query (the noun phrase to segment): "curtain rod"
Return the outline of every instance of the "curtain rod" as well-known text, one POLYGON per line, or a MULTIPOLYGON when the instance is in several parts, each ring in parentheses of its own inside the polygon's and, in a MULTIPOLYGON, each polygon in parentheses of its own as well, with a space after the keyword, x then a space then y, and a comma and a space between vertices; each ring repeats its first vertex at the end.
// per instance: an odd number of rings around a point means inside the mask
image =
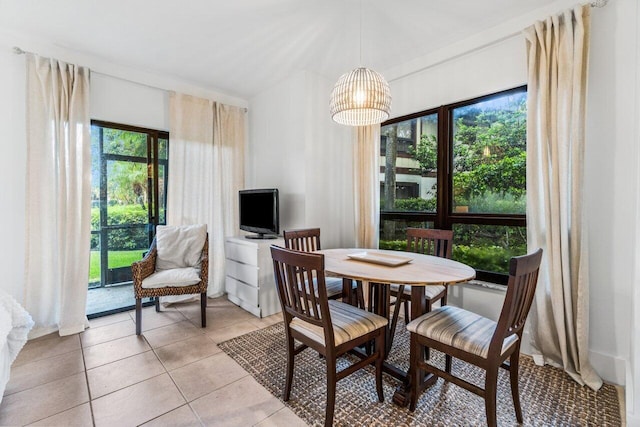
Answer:
MULTIPOLYGON (((155 86, 124 78, 117 76, 115 76, 97 71, 90 70, 93 73, 98 74, 109 77, 121 80, 122 81, 128 82, 147 87, 164 91, 169 91, 171 90, 160 87, 155 86)), ((34 52, 26 51, 19 47, 15 46, 12 49, 13 53, 17 55, 28 54, 26 53, 37 55, 34 52)), ((238 107, 246 113, 248 112, 248 107, 238 107)))

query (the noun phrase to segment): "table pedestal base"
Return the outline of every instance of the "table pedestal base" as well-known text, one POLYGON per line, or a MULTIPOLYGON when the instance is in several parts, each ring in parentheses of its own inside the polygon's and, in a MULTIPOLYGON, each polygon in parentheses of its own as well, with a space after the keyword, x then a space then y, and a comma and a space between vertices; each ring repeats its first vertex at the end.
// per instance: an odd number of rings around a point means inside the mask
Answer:
MULTIPOLYGON (((410 387, 406 386, 408 385, 404 383, 397 387, 394 393, 392 400, 393 403, 401 407, 405 407, 409 405, 410 397, 410 387)), ((425 378, 422 384, 420 385, 418 393, 425 388, 432 385, 437 381, 437 377, 429 373, 425 378)))

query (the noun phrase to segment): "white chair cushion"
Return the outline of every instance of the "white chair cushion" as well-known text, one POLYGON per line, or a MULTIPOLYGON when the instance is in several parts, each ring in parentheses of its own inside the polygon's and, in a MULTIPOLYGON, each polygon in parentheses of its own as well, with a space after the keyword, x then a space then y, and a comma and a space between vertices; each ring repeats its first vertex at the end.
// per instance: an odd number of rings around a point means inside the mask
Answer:
MULTIPOLYGON (((428 299, 432 299, 441 293, 445 291, 445 286, 441 285, 431 285, 427 286, 424 286, 425 290, 425 297, 428 299)), ((406 285, 404 291, 404 296, 411 297, 411 286, 406 285)), ((396 284, 391 284, 391 290, 397 293, 400 285, 396 284)))
POLYGON ((200 270, 193 267, 188 267, 184 268, 176 268, 169 270, 161 270, 153 273, 142 281, 142 288, 151 289, 149 288, 180 287, 194 285, 200 282, 200 270))
MULTIPOLYGON (((328 301, 334 334, 334 341, 336 346, 357 338, 384 326, 388 324, 388 320, 373 313, 368 312, 351 305, 334 300, 328 301)), ((307 337, 325 346, 323 327, 313 325, 298 318, 294 318, 290 323, 290 327, 307 337)))
MULTIPOLYGON (((453 347, 457 348, 484 358, 487 357, 490 343, 497 326, 496 322, 472 312, 456 307, 447 305, 425 314, 410 322, 406 327, 409 331, 453 347)), ((517 335, 511 335, 504 340, 502 348, 502 354, 518 341, 517 335)))
POLYGON ((156 234, 157 257, 156 262, 156 271, 178 268, 193 267, 199 267, 201 254, 205 243, 207 230, 206 225, 190 225, 188 226, 158 226, 156 234))

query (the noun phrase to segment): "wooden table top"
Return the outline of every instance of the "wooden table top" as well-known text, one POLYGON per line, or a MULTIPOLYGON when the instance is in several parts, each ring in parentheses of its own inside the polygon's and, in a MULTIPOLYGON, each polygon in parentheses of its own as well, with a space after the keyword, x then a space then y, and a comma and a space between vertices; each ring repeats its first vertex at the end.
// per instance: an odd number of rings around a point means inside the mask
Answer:
POLYGON ((330 249, 317 251, 325 255, 325 270, 328 274, 358 280, 380 283, 391 283, 418 286, 461 283, 475 278, 475 270, 468 265, 449 259, 416 253, 385 250, 363 249, 353 248, 349 249, 330 249), (377 264, 349 258, 348 255, 365 253, 375 255, 412 258, 410 262, 399 266, 390 266, 377 264))

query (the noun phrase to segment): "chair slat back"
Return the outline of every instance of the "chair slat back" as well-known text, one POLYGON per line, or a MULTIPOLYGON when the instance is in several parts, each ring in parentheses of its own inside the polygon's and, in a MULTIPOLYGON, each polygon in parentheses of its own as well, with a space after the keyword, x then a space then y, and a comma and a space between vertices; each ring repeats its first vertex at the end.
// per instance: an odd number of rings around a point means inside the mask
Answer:
POLYGON ((309 228, 311 229, 306 229, 283 231, 283 235, 286 248, 307 252, 311 252, 321 250, 320 237, 320 228, 309 228))
POLYGON ((449 230, 414 228, 407 228, 407 251, 436 256, 450 259, 452 256, 452 251, 453 231, 449 230))
POLYGON ((491 342, 489 351, 490 355, 493 351, 500 353, 502 346, 503 340, 509 336, 515 334, 521 339, 524 326, 535 294, 537 283, 539 270, 542 258, 542 249, 539 249, 534 252, 520 257, 513 257, 510 262, 508 288, 496 330, 491 342))
MULTIPOLYGON (((283 248, 273 245, 271 251, 273 262, 275 279, 279 297, 283 310, 291 316, 296 317, 317 326, 324 327, 325 331, 332 330, 331 319, 330 320, 324 272, 324 255, 320 254, 308 253, 283 248)), ((329 334, 332 340, 334 334, 329 334)))

